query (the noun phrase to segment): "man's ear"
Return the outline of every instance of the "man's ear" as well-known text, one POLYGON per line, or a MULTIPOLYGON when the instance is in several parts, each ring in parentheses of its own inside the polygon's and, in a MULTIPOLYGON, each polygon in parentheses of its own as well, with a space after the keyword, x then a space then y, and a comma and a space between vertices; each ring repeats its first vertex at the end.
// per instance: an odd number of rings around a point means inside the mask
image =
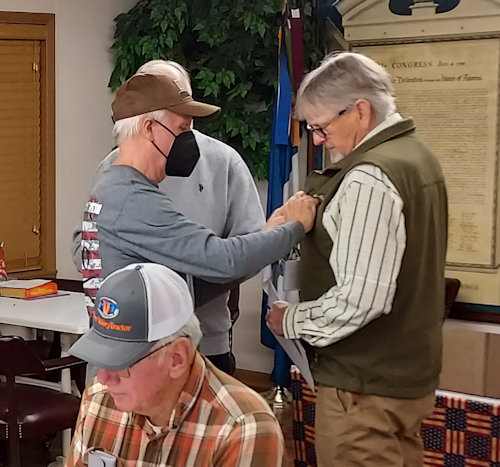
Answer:
POLYGON ((370 103, 365 99, 361 98, 356 101, 354 106, 357 113, 361 128, 366 131, 370 131, 373 127, 375 119, 375 115, 372 107, 370 103))
POLYGON ((174 341, 168 348, 169 369, 170 377, 173 379, 177 379, 188 373, 192 363, 195 350, 190 342, 187 338, 183 337, 174 341))
POLYGON ((147 117, 141 122, 140 127, 140 133, 147 139, 151 141, 153 141, 154 137, 153 136, 153 129, 154 119, 147 117))

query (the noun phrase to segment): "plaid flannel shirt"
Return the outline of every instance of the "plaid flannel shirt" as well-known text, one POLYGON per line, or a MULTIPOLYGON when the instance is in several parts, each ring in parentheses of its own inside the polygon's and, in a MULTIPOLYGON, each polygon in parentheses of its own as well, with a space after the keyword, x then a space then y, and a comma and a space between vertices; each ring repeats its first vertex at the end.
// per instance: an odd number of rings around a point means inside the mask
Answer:
POLYGON ((213 466, 265 467, 281 466, 284 453, 284 444, 281 429, 268 404, 256 393, 235 379, 219 370, 197 354, 188 380, 179 398, 169 426, 162 427, 161 433, 156 433, 146 418, 139 414, 124 412, 117 409, 105 386, 95 381, 84 392, 70 452, 66 462, 67 467, 87 465, 88 450, 98 448, 117 457, 117 466, 173 466, 192 467, 213 466))

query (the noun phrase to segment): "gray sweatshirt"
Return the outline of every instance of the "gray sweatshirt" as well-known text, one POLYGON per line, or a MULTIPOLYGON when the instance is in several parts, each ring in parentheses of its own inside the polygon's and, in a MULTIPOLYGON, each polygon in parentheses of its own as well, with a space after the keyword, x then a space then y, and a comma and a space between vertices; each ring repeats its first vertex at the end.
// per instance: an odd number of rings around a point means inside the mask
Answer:
POLYGON ((120 268, 135 262, 154 262, 163 264, 180 273, 198 277, 208 281, 222 283, 254 274, 267 264, 272 263, 288 253, 304 234, 303 226, 297 220, 264 232, 260 232, 224 239, 218 237, 210 230, 190 220, 175 210, 170 200, 159 188, 140 172, 129 166, 115 165, 105 170, 96 184, 91 197, 94 204, 93 213, 83 232, 96 231, 98 255, 100 259, 103 277, 120 268))
MULTIPOLYGON (((158 187, 170 198, 175 208, 187 217, 211 229, 217 236, 225 238, 257 231, 264 225, 265 220, 256 186, 246 164, 238 153, 228 145, 193 129, 200 152, 200 158, 192 174, 185 178, 168 176, 158 187)), ((204 355, 213 355, 226 353, 230 350, 229 343, 229 331, 231 327, 230 313, 227 304, 229 292, 225 292, 196 309, 203 333, 199 348, 204 355)), ((73 256, 76 267, 81 271, 81 225, 74 232, 73 256)), ((116 160, 119 150, 115 149, 99 164, 93 182, 93 186, 105 170, 116 160)), ((212 292, 214 287, 205 287, 205 291, 212 292)))
MULTIPOLYGON (((264 215, 257 190, 252 176, 241 156, 233 148, 218 140, 205 135, 197 130, 193 130, 200 152, 200 158, 192 174, 186 178, 168 176, 158 187, 171 199, 174 207, 187 217, 211 229, 217 236, 225 238, 257 231, 261 229, 265 222, 264 215)), ((230 350, 229 333, 231 326, 230 312, 227 306, 229 292, 225 292, 195 310, 204 333, 198 349, 205 355, 213 355, 226 353, 230 350)), ((261 303, 256 303, 257 308, 261 303)))

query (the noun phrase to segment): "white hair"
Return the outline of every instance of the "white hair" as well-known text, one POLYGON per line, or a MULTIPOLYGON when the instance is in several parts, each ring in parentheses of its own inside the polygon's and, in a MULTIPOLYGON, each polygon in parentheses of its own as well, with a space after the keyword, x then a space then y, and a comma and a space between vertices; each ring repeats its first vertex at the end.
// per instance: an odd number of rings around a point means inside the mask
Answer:
POLYGON ((171 335, 158 340, 152 348, 152 351, 156 350, 171 343, 180 337, 184 337, 188 339, 195 349, 197 348, 200 342, 202 337, 202 333, 200 323, 196 315, 192 313, 191 317, 186 324, 181 327, 180 329, 171 335))
POLYGON ((144 73, 151 74, 156 74, 169 76, 171 78, 175 79, 180 77, 183 80, 190 95, 192 95, 192 91, 189 74, 183 66, 174 61, 168 60, 151 60, 142 65, 137 71, 136 74, 144 73))
MULTIPOLYGON (((151 60, 141 66, 134 75, 147 73, 148 74, 164 75, 174 79, 179 79, 191 95, 192 91, 189 75, 185 68, 176 62, 168 60, 151 60)), ((119 120, 114 124, 113 133, 117 146, 132 136, 139 132, 141 125, 145 118, 149 117, 159 121, 165 118, 168 113, 168 110, 160 110, 119 120)))
POLYGON ((163 109, 122 119, 115 122, 113 129, 113 135, 118 146, 124 141, 139 132, 141 126, 144 120, 149 117, 158 121, 162 121, 168 113, 168 111, 163 109))
POLYGON ((367 100, 374 111, 376 124, 381 122, 396 111, 394 92, 390 76, 383 67, 364 55, 357 53, 341 52, 328 55, 322 62, 320 66, 305 76, 298 91, 295 109, 295 116, 300 120, 305 120, 311 116, 312 109, 317 106, 326 107, 336 111, 340 111, 353 105, 360 98, 367 100))

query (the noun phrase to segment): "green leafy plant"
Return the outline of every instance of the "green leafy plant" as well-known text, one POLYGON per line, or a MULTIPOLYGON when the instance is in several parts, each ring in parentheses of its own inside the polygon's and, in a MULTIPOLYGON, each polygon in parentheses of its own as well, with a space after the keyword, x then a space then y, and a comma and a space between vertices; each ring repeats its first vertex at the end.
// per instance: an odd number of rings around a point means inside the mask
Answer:
MULTIPOLYGON (((139 0, 135 6, 115 19, 116 26, 113 47, 115 66, 108 85, 114 90, 145 62, 154 59, 170 59, 179 62, 190 72, 194 96, 204 101, 218 105, 223 109, 217 118, 200 120, 196 126, 202 131, 226 142, 240 152, 255 176, 262 179, 267 177, 272 121, 272 104, 277 84, 277 71, 278 29, 280 25, 283 0, 255 0, 251 2, 240 0, 139 0)), ((295 1, 296 6, 302 8, 305 28, 306 63, 315 63, 319 56, 319 49, 315 47, 312 11, 309 0, 295 1)))

